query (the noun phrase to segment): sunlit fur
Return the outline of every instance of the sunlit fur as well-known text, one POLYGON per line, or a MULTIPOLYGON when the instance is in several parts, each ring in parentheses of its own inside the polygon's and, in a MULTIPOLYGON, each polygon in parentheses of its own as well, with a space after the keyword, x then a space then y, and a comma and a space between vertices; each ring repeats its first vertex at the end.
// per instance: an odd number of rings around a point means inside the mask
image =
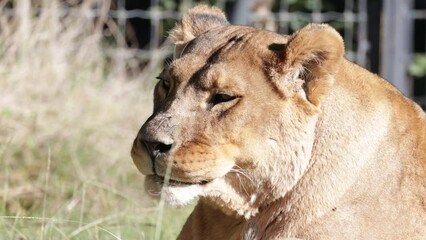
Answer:
POLYGON ((139 170, 147 176, 145 184, 148 193, 157 196, 174 205, 184 205, 199 197, 199 202, 183 228, 178 239, 280 239, 291 238, 314 239, 426 239, 426 116, 422 110, 383 79, 344 59, 343 40, 334 29, 324 24, 310 24, 290 36, 281 35, 249 27, 229 25, 223 13, 218 9, 201 5, 190 10, 170 33, 170 41, 176 45, 173 60, 159 76, 171 85, 157 84, 154 96, 154 112, 142 127, 133 145, 132 157, 139 170), (150 154, 145 142, 160 142, 170 146, 170 150, 158 155, 150 154), (232 97, 225 101, 211 102, 217 93, 232 97))

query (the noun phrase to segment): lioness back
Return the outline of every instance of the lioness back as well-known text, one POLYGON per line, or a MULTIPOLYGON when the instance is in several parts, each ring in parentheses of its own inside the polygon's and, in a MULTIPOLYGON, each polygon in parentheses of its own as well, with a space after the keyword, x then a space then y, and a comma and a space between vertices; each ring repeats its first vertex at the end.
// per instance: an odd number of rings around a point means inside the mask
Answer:
POLYGON ((200 5, 190 10, 170 33, 169 39, 175 45, 173 62, 162 71, 155 89, 153 114, 143 125, 134 142, 131 154, 137 168, 146 176, 145 183, 148 194, 159 196, 172 205, 184 205, 199 197, 197 205, 185 224, 178 238, 185 239, 426 239, 426 116, 419 106, 404 96, 385 80, 345 59, 343 40, 333 28, 324 24, 310 24, 290 36, 278 34, 250 27, 230 25, 220 9, 200 5))

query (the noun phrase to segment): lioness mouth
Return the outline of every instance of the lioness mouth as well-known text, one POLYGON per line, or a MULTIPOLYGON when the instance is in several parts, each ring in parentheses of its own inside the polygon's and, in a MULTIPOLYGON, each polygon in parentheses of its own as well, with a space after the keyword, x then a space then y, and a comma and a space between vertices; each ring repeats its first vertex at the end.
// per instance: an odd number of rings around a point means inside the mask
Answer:
MULTIPOLYGON (((170 179, 168 179, 168 183, 167 184, 170 186, 175 186, 188 185, 186 186, 195 185, 204 185, 210 182, 211 181, 204 180, 197 182, 186 182, 170 179)), ((161 184, 167 183, 165 177, 157 175, 154 175, 161 184)))

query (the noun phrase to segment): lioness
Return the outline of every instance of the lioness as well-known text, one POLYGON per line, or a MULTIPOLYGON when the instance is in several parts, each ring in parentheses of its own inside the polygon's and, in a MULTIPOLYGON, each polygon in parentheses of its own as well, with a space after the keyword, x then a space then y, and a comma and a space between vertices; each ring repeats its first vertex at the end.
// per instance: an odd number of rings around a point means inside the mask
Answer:
POLYGON ((180 233, 178 239, 282 239, 291 238, 314 239, 426 239, 426 116, 420 107, 405 97, 385 80, 344 59, 344 45, 341 37, 334 29, 324 24, 310 24, 290 36, 282 35, 250 27, 230 25, 221 10, 202 5, 189 10, 178 25, 170 32, 170 39, 175 44, 174 61, 162 71, 155 89, 154 111, 138 133, 132 148, 132 157, 139 170, 146 175, 145 185, 148 193, 161 196, 170 204, 183 206, 199 196, 199 201, 180 233))

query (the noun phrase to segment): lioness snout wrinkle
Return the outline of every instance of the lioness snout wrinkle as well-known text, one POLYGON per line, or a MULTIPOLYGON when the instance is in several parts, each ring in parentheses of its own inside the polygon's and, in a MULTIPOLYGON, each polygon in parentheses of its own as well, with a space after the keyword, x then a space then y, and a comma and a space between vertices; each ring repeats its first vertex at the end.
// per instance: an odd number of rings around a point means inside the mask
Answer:
POLYGON ((175 46, 174 59, 161 73, 154 91, 154 112, 143 126, 133 144, 131 154, 136 167, 146 176, 145 185, 147 192, 155 197, 161 196, 171 205, 185 205, 198 198, 198 202, 179 235, 178 239, 327 239, 426 239, 426 115, 419 106, 404 96, 385 80, 345 59, 343 39, 336 30, 325 24, 310 24, 291 35, 282 35, 251 27, 230 25, 222 11, 215 7, 200 5, 189 10, 170 32, 169 39, 175 46), (165 174, 170 172, 170 181, 165 185, 165 174))
POLYGON ((171 117, 163 114, 158 114, 160 115, 156 115, 149 119, 147 121, 142 127, 139 133, 140 140, 144 142, 151 144, 155 143, 167 145, 172 145, 174 142, 173 138, 174 130, 174 125, 171 121, 171 117))

